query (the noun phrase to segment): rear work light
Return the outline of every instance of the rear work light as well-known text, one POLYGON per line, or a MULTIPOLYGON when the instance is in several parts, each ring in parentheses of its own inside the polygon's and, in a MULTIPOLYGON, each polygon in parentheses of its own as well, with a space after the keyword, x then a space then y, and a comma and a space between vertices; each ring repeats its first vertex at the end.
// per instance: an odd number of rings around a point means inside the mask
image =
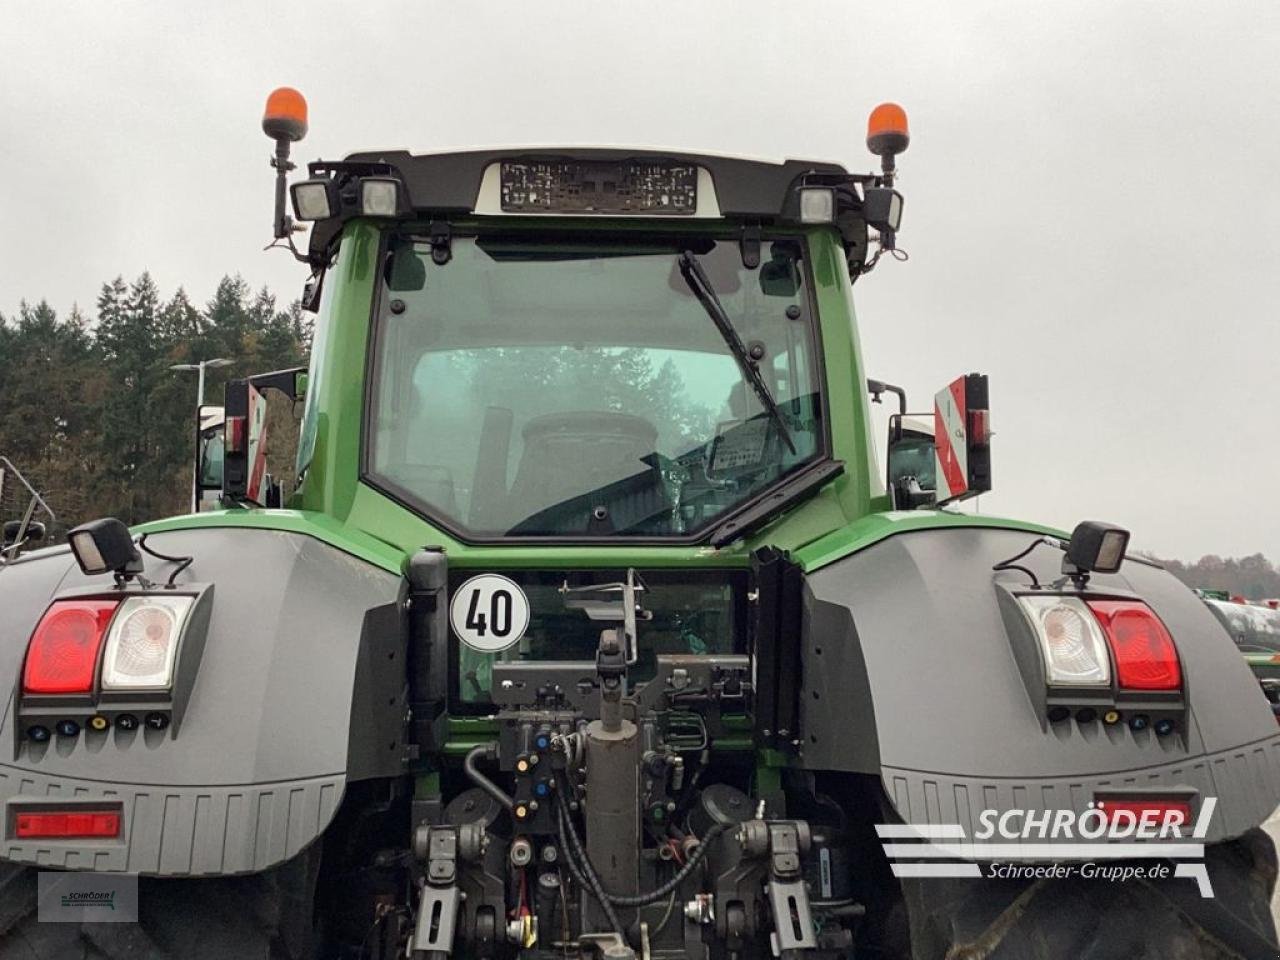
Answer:
POLYGON ((116 810, 78 810, 62 812, 17 812, 14 821, 14 836, 18 839, 63 838, 115 838, 120 836, 121 814, 116 810))
POLYGON ((130 597, 124 600, 107 636, 102 668, 102 690, 131 690, 164 689, 171 685, 178 644, 184 623, 194 604, 194 598, 185 595, 171 596, 144 595, 130 597))
POLYGON ((1088 606, 1104 630, 1115 658, 1118 685, 1123 689, 1158 691, 1180 689, 1182 680, 1179 661, 1173 639, 1164 625, 1147 605, 1139 601, 1105 600, 1089 600, 1088 606))
POLYGON ((28 694, 87 694, 92 693, 100 648, 119 601, 94 599, 57 601, 50 606, 37 626, 28 646, 23 675, 23 693, 28 694))
POLYGON ((1029 616, 1044 654, 1046 680, 1049 686, 1077 686, 1100 687, 1109 686, 1111 677, 1110 661, 1101 629, 1085 604, 1078 597, 1054 596, 1021 596, 1017 599, 1029 616))

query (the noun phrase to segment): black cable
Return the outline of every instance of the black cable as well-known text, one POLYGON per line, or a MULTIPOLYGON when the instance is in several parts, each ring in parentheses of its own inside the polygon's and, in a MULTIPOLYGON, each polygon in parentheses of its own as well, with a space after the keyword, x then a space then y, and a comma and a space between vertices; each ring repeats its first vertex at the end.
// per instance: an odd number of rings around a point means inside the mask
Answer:
POLYGON ((467 753, 464 762, 464 770, 469 779, 504 806, 509 811, 515 807, 513 799, 481 772, 476 766, 476 761, 482 757, 487 758, 496 758, 498 749, 498 745, 492 741, 475 747, 467 753))
POLYGON ((1030 579, 1033 586, 1038 588, 1040 584, 1034 572, 1028 568, 1018 564, 1005 562, 1000 565, 992 568, 995 570, 1014 570, 1019 571, 1027 575, 1030 579))
POLYGON ((176 557, 162 554, 147 546, 146 541, 149 534, 143 534, 138 541, 138 546, 140 550, 157 559, 178 564, 167 581, 166 586, 170 588, 175 586, 176 577, 194 562, 194 556, 176 557))
POLYGON ((1017 562, 1027 556, 1040 545, 1055 545, 1055 541, 1043 536, 1035 539, 1027 548, 1004 561, 1000 561, 992 566, 992 571, 1011 570, 1018 570, 1029 576, 1034 587, 1040 588, 1040 583, 1034 572, 1024 566, 1020 566, 1017 562))
POLYGON ((709 851, 710 844, 722 834, 739 825, 735 823, 722 823, 712 827, 690 855, 688 861, 670 880, 651 891, 633 896, 606 894, 615 905, 624 907, 635 906, 642 906, 657 902, 676 890, 685 879, 698 867, 709 851))

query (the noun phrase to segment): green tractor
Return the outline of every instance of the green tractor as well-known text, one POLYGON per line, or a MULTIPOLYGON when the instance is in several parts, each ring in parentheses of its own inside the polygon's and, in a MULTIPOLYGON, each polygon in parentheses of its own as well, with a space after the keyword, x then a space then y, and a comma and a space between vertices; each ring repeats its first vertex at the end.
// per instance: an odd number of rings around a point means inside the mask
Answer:
POLYGON ((931 423, 894 423, 889 480, 876 464, 867 385, 853 309, 853 286, 896 254, 902 209, 894 160, 909 144, 905 114, 891 103, 873 111, 867 142, 881 169, 862 175, 831 163, 771 162, 646 149, 516 149, 418 155, 391 150, 314 163, 290 186, 290 146, 306 133, 305 101, 286 87, 270 96, 263 126, 276 143, 276 238, 311 269, 303 301, 317 314, 310 369, 269 372, 227 385, 219 507, 130 529, 109 517, 76 527, 65 546, 26 552, 0 568, 0 680, 11 692, 1 726, 0 960, 19 957, 520 958, 1249 957, 1274 954, 1272 844, 1258 828, 1280 801, 1280 732, 1232 640, 1196 596, 1159 567, 1127 554, 1124 528, 1084 521, 1071 533, 952 508, 992 485, 987 378, 966 373, 935 395, 931 423), (274 483, 264 433, 272 394, 300 404, 296 483, 274 483), (136 923, 114 925, 75 897, 76 885, 137 887, 136 923), (301 222, 312 224, 305 250, 292 244, 301 222))

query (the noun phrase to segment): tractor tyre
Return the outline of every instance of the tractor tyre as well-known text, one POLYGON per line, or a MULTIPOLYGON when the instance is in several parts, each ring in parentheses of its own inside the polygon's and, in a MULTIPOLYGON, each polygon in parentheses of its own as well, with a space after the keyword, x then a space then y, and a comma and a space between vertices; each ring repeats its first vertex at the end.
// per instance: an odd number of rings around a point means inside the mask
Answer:
MULTIPOLYGON (((1278 870, 1275 846, 1267 834, 1257 827, 1237 839, 1207 847, 1205 860, 1215 896, 1203 899, 1195 880, 1184 878, 1113 881, 1097 878, 1018 880, 989 878, 973 879, 903 879, 901 883, 909 917, 913 960, 1114 960, 1165 960, 1238 960, 1280 956, 1270 904, 1278 870)), ((1147 860, 1130 864, 1148 867, 1161 861, 1147 860)))
POLYGON ((186 879, 141 877, 138 882, 138 921, 109 923, 39 922, 37 915, 37 868, 0 862, 0 960, 220 960, 232 957, 245 960, 315 960, 317 955, 313 927, 313 900, 319 864, 318 843, 294 859, 262 873, 236 877, 186 879))

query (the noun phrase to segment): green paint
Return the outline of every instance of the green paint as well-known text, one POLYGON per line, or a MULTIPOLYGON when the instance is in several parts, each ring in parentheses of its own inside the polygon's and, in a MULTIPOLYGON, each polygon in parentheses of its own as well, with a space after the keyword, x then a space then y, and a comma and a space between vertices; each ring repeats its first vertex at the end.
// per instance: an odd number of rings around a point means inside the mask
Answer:
POLYGON ((441 794, 440 776, 438 772, 428 772, 415 777, 414 792, 415 798, 421 800, 440 798, 441 794))

